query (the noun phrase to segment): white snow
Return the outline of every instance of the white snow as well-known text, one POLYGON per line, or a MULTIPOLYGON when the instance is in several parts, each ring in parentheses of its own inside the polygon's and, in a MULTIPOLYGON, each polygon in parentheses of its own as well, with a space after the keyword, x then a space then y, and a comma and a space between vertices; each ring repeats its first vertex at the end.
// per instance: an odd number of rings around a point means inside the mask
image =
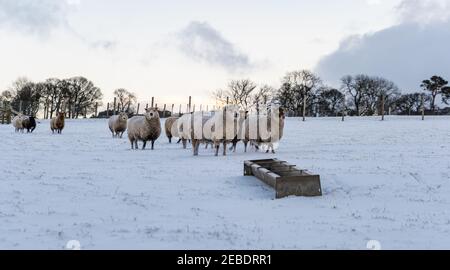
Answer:
POLYGON ((212 150, 200 149, 200 156, 194 158, 190 149, 184 150, 177 144, 169 145, 164 133, 156 143, 154 151, 132 151, 125 135, 123 139, 112 139, 106 120, 68 120, 62 135, 51 134, 48 121, 41 121, 34 134, 15 134, 12 126, 0 124, 0 249, 63 249, 69 240, 79 240, 82 249, 365 249, 369 240, 380 241, 382 249, 450 249, 450 117, 428 117, 424 122, 418 117, 389 117, 383 123, 377 118, 347 118, 344 123, 337 118, 313 118, 303 122, 293 118, 287 119, 285 135, 276 154, 244 153, 241 143, 237 151, 226 156, 214 157, 212 150), (255 178, 243 176, 243 160, 273 158, 284 160, 321 175, 323 196, 314 198, 296 197, 274 200, 274 191, 255 178))

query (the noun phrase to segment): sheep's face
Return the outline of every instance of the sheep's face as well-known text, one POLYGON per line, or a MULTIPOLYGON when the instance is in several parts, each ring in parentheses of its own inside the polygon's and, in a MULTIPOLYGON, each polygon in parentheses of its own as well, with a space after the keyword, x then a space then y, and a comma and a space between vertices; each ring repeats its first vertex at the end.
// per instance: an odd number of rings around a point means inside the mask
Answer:
POLYGON ((60 118, 64 118, 65 117, 65 113, 63 112, 59 112, 58 115, 60 118))
POLYGON ((124 122, 128 120, 128 117, 126 113, 122 112, 119 114, 119 118, 121 121, 125 121, 124 122))
POLYGON ((146 111, 145 115, 146 119, 150 121, 150 120, 155 119, 159 119, 159 115, 158 110, 157 108, 148 108, 150 109, 146 109, 146 111))

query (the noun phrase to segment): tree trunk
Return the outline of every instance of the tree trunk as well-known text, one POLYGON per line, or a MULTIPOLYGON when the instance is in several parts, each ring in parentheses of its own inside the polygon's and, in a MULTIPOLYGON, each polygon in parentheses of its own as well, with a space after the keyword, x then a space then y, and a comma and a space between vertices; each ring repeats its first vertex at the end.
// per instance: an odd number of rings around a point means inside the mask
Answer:
POLYGON ((434 115, 435 113, 435 103, 436 95, 434 92, 432 95, 431 107, 431 111, 433 112, 434 115))
POLYGON ((425 119, 425 108, 424 101, 424 97, 425 96, 421 95, 421 105, 422 117, 422 121, 426 120, 425 119))
POLYGON ((306 121, 306 97, 303 98, 303 102, 302 115, 303 121, 306 121))

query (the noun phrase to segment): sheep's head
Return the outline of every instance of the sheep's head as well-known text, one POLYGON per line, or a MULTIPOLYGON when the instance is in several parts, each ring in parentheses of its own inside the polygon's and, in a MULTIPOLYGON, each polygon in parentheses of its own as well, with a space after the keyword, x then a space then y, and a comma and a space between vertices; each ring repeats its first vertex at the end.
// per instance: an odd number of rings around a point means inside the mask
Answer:
POLYGON ((145 118, 149 121, 153 119, 159 119, 159 113, 157 108, 148 108, 147 110, 146 108, 145 118))
POLYGON ((65 113, 63 112, 59 112, 58 115, 58 117, 64 119, 65 115, 65 113))
POLYGON ((119 117, 120 120, 125 122, 126 121, 128 120, 128 116, 125 112, 121 112, 118 117, 119 117))

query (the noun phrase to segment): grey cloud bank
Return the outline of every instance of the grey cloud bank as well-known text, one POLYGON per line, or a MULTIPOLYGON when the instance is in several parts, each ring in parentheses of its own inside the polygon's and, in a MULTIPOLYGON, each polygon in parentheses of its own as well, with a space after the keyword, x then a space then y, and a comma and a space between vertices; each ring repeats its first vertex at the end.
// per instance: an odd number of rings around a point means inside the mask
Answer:
POLYGON ((220 32, 207 23, 205 22, 192 21, 184 28, 175 35, 178 42, 178 47, 181 52, 188 57, 196 61, 205 62, 209 64, 222 67, 230 71, 235 71, 241 69, 247 69, 253 67, 248 56, 238 51, 232 43, 222 36, 220 32))
POLYGON ((349 74, 353 75, 363 73, 371 75, 382 76, 394 81, 404 92, 411 92, 419 90, 421 81, 435 74, 450 78, 450 55, 447 50, 450 43, 450 27, 448 1, 412 1, 403 1, 398 7, 401 24, 370 34, 351 36, 342 41, 338 49, 331 54, 322 58, 316 67, 316 72, 326 80, 335 85, 339 83, 339 79, 343 76, 349 74))
POLYGON ((37 1, 33 0, 0 0, 0 27, 7 27, 27 33, 34 33, 42 35, 47 35, 53 29, 67 24, 66 17, 69 7, 68 2, 59 0, 41 0, 37 1))

